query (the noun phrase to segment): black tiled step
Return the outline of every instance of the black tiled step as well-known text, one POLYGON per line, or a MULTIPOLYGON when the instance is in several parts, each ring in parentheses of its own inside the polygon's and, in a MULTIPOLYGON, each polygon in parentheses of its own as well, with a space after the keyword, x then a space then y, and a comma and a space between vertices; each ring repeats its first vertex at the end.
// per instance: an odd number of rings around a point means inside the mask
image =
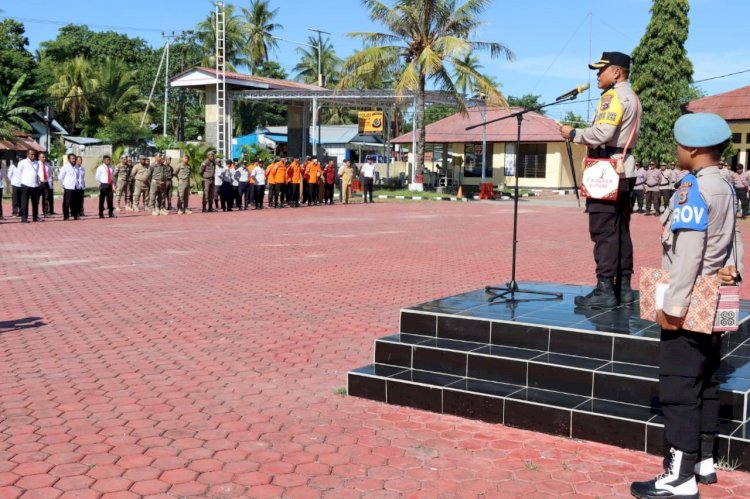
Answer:
MULTIPOLYGON (((595 441, 648 452, 659 455, 663 453, 663 417, 652 408, 597 399, 569 394, 411 370, 403 370, 396 367, 371 365, 348 373, 350 394, 398 405, 474 419, 567 437, 595 441), (362 382, 382 381, 375 391, 362 382)), ((750 469, 750 426, 731 421, 722 421, 719 440, 719 457, 744 470, 750 469)))

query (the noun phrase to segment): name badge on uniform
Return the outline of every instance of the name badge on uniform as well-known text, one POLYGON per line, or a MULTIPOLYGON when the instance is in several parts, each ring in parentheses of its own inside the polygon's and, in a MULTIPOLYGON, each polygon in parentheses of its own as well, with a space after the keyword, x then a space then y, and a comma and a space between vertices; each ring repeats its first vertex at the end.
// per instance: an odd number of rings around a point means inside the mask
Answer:
POLYGON ((688 230, 706 232, 708 225, 708 207, 701 195, 699 190, 697 178, 692 174, 688 174, 682 180, 677 191, 672 199, 673 209, 673 217, 671 228, 673 234, 679 230, 688 230))

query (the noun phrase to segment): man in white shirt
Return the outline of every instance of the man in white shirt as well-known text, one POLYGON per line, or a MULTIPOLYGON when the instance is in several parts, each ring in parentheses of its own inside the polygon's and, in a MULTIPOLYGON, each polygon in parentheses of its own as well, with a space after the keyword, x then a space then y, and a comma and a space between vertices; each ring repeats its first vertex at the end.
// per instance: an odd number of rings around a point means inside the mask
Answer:
POLYGON ((80 191, 80 198, 82 203, 84 186, 83 183, 83 169, 75 167, 76 161, 76 154, 68 154, 68 161, 61 169, 58 176, 61 185, 64 190, 63 203, 63 214, 64 220, 69 220, 71 213, 75 220, 79 219, 80 213, 78 206, 78 197, 77 195, 80 191), (79 169, 81 173, 79 181, 79 169))
POLYGON ((104 218, 104 205, 106 199, 109 218, 114 218, 114 205, 113 201, 114 189, 113 183, 114 175, 114 169, 111 165, 111 157, 106 154, 103 158, 103 163, 96 169, 96 179, 99 184, 99 218, 104 218))
POLYGON ((38 165, 36 158, 36 151, 28 150, 26 159, 20 161, 17 167, 19 171, 21 186, 21 213, 22 223, 29 223, 28 218, 29 200, 32 204, 32 213, 34 222, 40 221, 38 214, 39 188, 38 165))
POLYGON ((42 211, 45 218, 54 214, 53 199, 53 171, 51 163, 48 161, 46 152, 39 152, 38 157, 39 194, 42 207, 42 211))
POLYGON ((260 162, 256 161, 250 176, 254 179, 254 190, 253 197, 255 205, 255 209, 263 209, 263 202, 265 193, 266 179, 265 170, 263 166, 260 162))
POLYGON ((375 166, 372 158, 368 158, 365 165, 362 166, 361 171, 363 176, 364 184, 363 194, 365 203, 368 203, 368 192, 369 194, 369 202, 372 203, 373 201, 373 186, 374 180, 375 166))
POLYGON ((11 186, 12 206, 12 216, 16 217, 20 217, 20 192, 21 188, 20 173, 18 166, 11 161, 7 174, 11 186))

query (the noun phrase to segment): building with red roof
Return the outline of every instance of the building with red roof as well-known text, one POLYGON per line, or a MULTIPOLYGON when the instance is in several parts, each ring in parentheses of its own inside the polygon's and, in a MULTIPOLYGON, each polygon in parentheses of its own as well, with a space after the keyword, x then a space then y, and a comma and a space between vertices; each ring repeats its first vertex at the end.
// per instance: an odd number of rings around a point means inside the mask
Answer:
POLYGON ((686 112, 697 113, 701 112, 718 114, 728 122, 733 133, 732 140, 739 153, 731 159, 731 163, 734 168, 739 162, 746 166, 750 165, 750 86, 745 86, 734 90, 706 97, 692 101, 686 105, 686 112))
MULTIPOLYGON (((517 118, 509 118, 486 125, 487 163, 485 170, 486 181, 498 185, 514 185, 516 158, 520 157, 519 168, 519 187, 546 189, 571 189, 573 184, 565 143, 560 136, 558 124, 555 120, 538 113, 530 112, 525 115, 522 127, 520 154, 516 154, 517 118)), ((439 185, 479 185, 481 181, 483 155, 482 151, 483 127, 465 130, 470 126, 508 116, 521 108, 506 109, 495 107, 481 108, 475 107, 468 110, 468 114, 458 113, 426 126, 425 166, 429 171, 428 176, 437 176, 439 185)), ((583 146, 573 144, 576 178, 580 181, 580 170, 585 150, 583 146)), ((411 151, 413 138, 412 132, 393 139, 392 143, 402 145, 411 151)))

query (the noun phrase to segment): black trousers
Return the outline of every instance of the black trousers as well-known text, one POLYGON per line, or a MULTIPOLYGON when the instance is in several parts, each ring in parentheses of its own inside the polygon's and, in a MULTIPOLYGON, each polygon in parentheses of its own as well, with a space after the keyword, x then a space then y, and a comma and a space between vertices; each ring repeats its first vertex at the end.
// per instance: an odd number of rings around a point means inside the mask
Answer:
POLYGON ((231 183, 224 182, 220 188, 219 194, 221 207, 223 211, 231 211, 234 203, 234 194, 233 187, 231 183))
POLYGON ((307 180, 303 180, 302 191, 302 203, 308 203, 310 198, 310 194, 309 196, 310 190, 309 183, 307 180))
POLYGON ((631 207, 630 209, 629 191, 620 192, 619 200, 614 203, 594 200, 588 200, 587 207, 589 214, 589 230, 591 239, 594 243, 594 256, 596 264, 596 274, 599 279, 633 275, 633 248, 630 231, 631 207))
POLYGON ((631 211, 634 207, 637 202, 638 207, 638 211, 641 212, 644 210, 645 192, 644 190, 634 190, 631 201, 631 211))
POLYGON ((289 202, 289 204, 294 203, 295 207, 300 205, 300 183, 296 182, 295 182, 291 184, 291 198, 289 202))
POLYGON ((54 193, 52 188, 47 183, 43 183, 40 187, 40 198, 42 209, 43 214, 47 215, 54 214, 53 197, 54 193))
POLYGON ((719 383, 717 379, 717 372, 720 364, 721 334, 710 335, 683 330, 675 331, 662 330, 659 355, 659 389, 661 406, 665 419, 665 443, 687 453, 694 453, 700 451, 700 434, 717 434, 719 430, 719 383))
POLYGON ((319 202, 318 201, 319 191, 317 182, 310 182, 309 184, 309 188, 308 205, 319 202))
POLYGON ((253 195, 256 209, 259 209, 263 207, 263 203, 265 194, 265 185, 259 185, 255 184, 254 187, 254 195, 253 195))
POLYGON ((0 179, 0 218, 3 218, 3 194, 4 190, 2 186, 2 182, 0 179))
POLYGON ((286 184, 277 184, 270 184, 269 199, 269 206, 273 205, 274 207, 278 207, 284 204, 284 196, 283 192, 286 184))
POLYGON ((99 199, 99 216, 102 217, 104 216, 104 210, 105 202, 106 200, 107 209, 109 217, 114 217, 114 201, 113 203, 114 194, 112 188, 110 184, 100 184, 99 199))
POLYGON ((84 196, 84 190, 80 189, 75 190, 71 189, 65 189, 63 197, 63 215, 65 220, 69 219, 70 215, 77 219, 81 215, 84 196))
POLYGON ((240 181, 239 184, 239 188, 238 207, 246 210, 250 202, 251 194, 251 187, 249 183, 240 181))
POLYGON ((325 186, 325 190, 324 199, 326 204, 333 204, 334 184, 330 184, 326 183, 325 186))
POLYGON ((369 196, 369 202, 373 202, 373 178, 363 177, 364 183, 364 187, 363 194, 365 202, 368 202, 368 194, 369 196))
POLYGON ((666 209, 668 205, 671 198, 670 191, 669 189, 660 189, 660 193, 661 205, 663 209, 666 209))
POLYGON ((29 201, 31 201, 32 207, 32 214, 34 222, 38 220, 39 196, 39 187, 31 187, 24 185, 20 189, 20 212, 22 221, 28 221, 29 201))
POLYGON ((748 188, 735 188, 741 209, 741 216, 745 217, 748 213, 750 206, 748 195, 748 188))
POLYGON ((657 212, 659 211, 659 199, 660 195, 659 191, 645 191, 645 198, 646 206, 645 208, 647 212, 654 210, 657 212))
POLYGON ((71 212, 72 203, 75 191, 71 189, 65 189, 63 195, 63 201, 62 208, 64 220, 68 220, 70 218, 71 212))
POLYGON ((21 187, 11 186, 12 214, 14 216, 20 216, 20 210, 21 198, 20 194, 21 190, 21 187))

